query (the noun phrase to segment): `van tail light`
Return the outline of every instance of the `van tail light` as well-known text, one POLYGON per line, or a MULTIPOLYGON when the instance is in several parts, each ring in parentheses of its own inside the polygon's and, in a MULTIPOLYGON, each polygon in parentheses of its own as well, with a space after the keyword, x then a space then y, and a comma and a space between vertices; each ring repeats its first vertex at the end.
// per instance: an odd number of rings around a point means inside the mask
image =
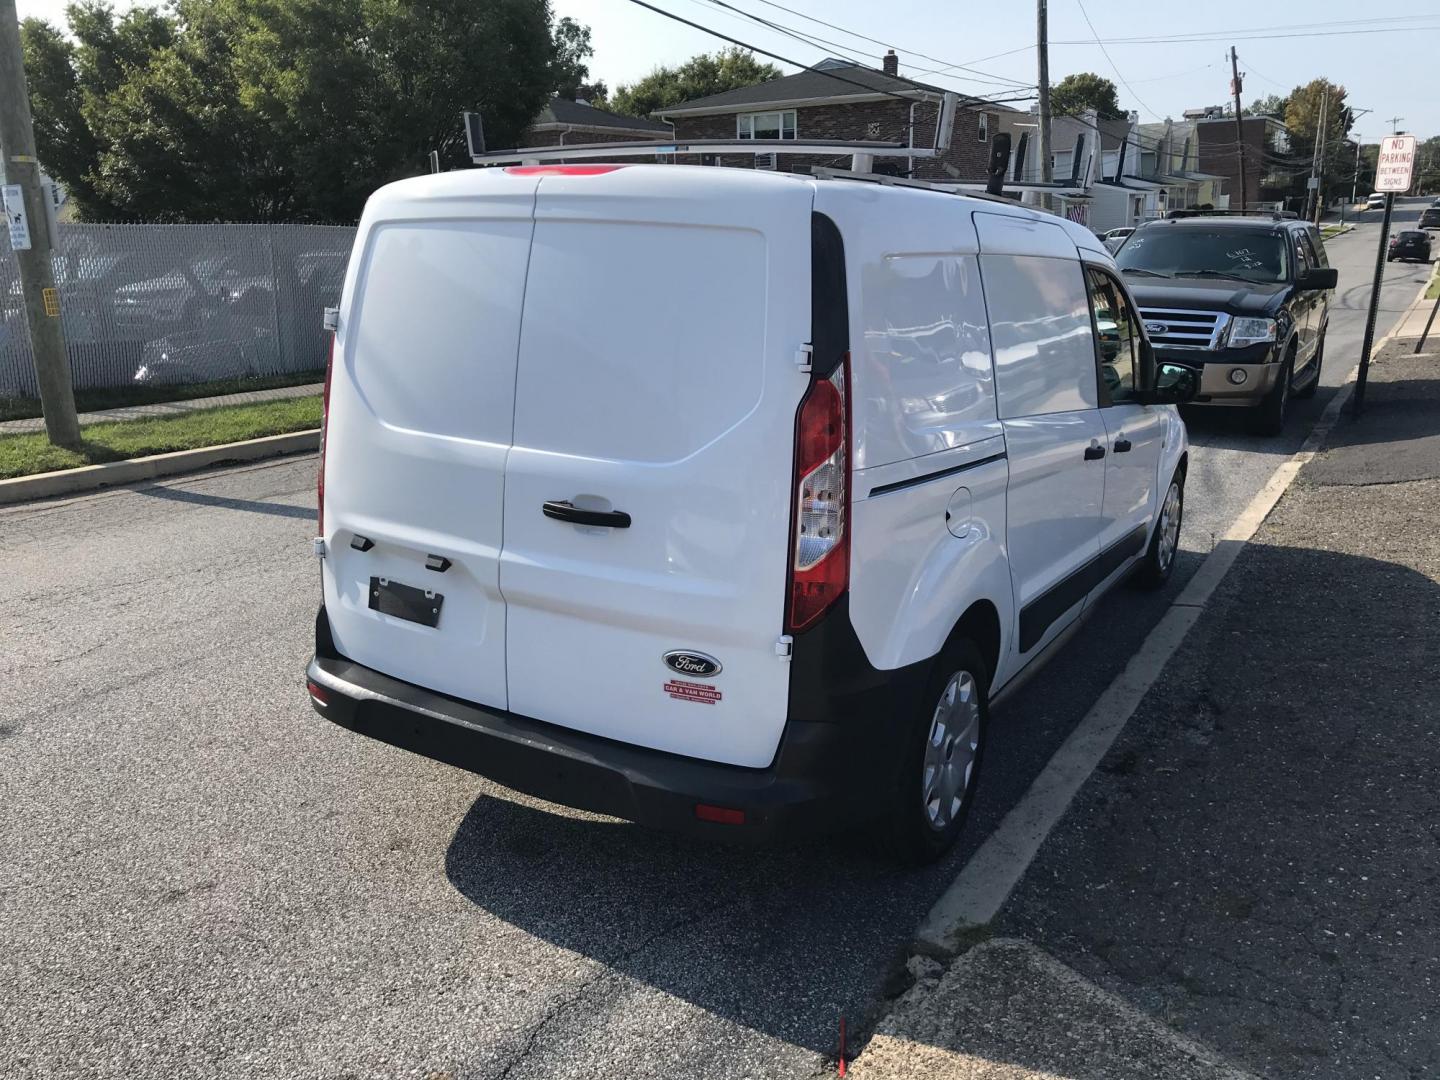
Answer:
POLYGON ((814 380, 799 408, 797 418, 794 492, 793 550, 790 567, 787 630, 795 633, 813 624, 848 588, 849 548, 847 518, 850 493, 848 371, 848 354, 830 377, 814 380))
POLYGON ((318 534, 322 539, 325 535, 324 524, 325 466, 331 384, 335 342, 335 335, 332 331, 329 339, 322 397, 322 420, 319 444, 319 459, 317 477, 317 508, 318 534))

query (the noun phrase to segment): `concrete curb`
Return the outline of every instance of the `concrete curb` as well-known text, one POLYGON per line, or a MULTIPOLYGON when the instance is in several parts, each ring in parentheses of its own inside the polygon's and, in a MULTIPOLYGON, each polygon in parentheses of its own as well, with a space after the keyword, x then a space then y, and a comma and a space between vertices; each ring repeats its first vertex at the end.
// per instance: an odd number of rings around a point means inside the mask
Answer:
POLYGON ((320 429, 303 431, 66 470, 62 470, 0 481, 0 506, 61 495, 71 494, 199 470, 222 463, 243 462, 319 449, 320 429))

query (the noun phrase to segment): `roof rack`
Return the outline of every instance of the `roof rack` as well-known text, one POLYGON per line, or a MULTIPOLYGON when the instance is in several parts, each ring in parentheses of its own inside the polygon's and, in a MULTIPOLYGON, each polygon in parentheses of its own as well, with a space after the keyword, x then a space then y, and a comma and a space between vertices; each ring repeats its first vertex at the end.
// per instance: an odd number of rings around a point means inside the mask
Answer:
POLYGON ((825 156, 851 156, 858 172, 867 171, 876 156, 912 159, 937 157, 937 151, 928 147, 911 147, 896 143, 831 140, 802 140, 758 139, 752 140, 714 139, 578 144, 559 146, 521 148, 473 155, 472 160, 478 166, 514 164, 539 164, 547 161, 667 156, 679 154, 700 155, 764 155, 775 154, 825 156))
POLYGON ((1001 203, 1012 207, 1022 205, 1016 200, 999 195, 992 195, 983 191, 963 190, 954 183, 937 182, 866 172, 817 167, 809 169, 809 175, 822 179, 837 180, 848 180, 889 186, 913 188, 1001 203))
POLYGON ((770 155, 851 156, 852 172, 870 173, 875 157, 903 158, 909 160, 938 157, 949 146, 959 95, 953 92, 945 92, 935 131, 935 146, 917 147, 894 142, 837 140, 730 139, 664 140, 520 148, 494 152, 484 152, 480 140, 478 114, 465 114, 468 142, 473 163, 478 166, 517 164, 540 164, 546 161, 668 156, 680 154, 701 155, 770 155))
POLYGON ((1167 211, 1164 216, 1165 221, 1194 217, 1221 217, 1262 216, 1274 220, 1289 220, 1298 219, 1298 214, 1292 211, 1280 210, 1216 210, 1177 209, 1167 211))

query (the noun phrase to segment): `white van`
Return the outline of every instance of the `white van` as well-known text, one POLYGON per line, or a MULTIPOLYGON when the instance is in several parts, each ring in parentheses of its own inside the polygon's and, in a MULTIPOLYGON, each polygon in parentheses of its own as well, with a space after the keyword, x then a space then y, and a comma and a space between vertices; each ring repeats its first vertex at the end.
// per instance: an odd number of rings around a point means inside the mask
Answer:
POLYGON ((1081 226, 1006 203, 900 186, 726 168, 661 165, 547 165, 460 171, 390 184, 367 203, 335 323, 319 484, 323 598, 307 685, 317 711, 352 730, 470 770, 548 800, 659 826, 740 837, 888 819, 901 851, 923 860, 945 851, 962 826, 985 747, 988 701, 1036 663, 1106 589, 1136 571, 1154 585, 1171 573, 1180 529, 1188 441, 1173 403, 1195 392, 1189 368, 1154 364, 1134 307, 1101 242, 1081 226))

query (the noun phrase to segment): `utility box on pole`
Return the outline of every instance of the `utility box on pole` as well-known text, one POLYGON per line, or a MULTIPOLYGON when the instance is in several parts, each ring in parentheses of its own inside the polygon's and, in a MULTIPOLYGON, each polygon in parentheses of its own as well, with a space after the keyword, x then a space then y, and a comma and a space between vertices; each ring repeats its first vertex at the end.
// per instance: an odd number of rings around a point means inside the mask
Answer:
POLYGON ((0 149, 5 179, 5 214, 18 267, 47 436, 54 445, 76 447, 80 440, 71 376, 61 322, 61 297, 53 276, 52 251, 56 236, 36 154, 15 0, 0 0, 0 149))

